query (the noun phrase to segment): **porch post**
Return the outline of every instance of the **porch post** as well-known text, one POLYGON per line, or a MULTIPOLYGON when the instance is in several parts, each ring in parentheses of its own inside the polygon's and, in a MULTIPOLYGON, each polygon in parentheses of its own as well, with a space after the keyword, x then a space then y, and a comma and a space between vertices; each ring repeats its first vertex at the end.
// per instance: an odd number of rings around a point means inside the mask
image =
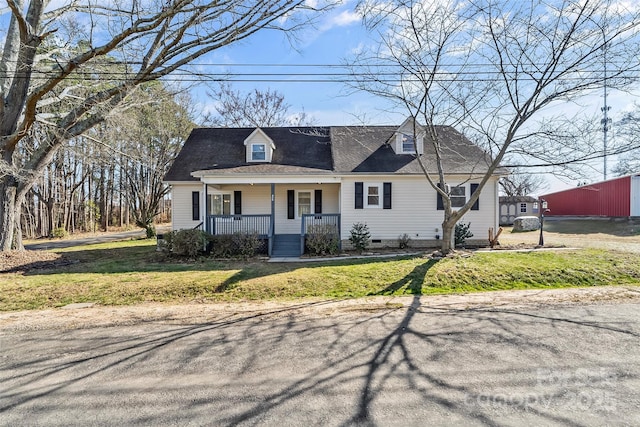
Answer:
POLYGON ((209 222, 207 217, 208 211, 207 201, 208 199, 207 195, 208 189, 208 185, 206 182, 204 185, 204 190, 203 201, 201 204, 203 211, 204 211, 202 216, 205 226, 204 228, 205 232, 209 233, 210 235, 211 231, 210 229, 209 231, 209 222))
POLYGON ((274 240, 275 230, 275 183, 271 183, 271 207, 270 224, 268 240, 268 256, 270 257, 272 254, 274 240))
POLYGON ((271 224, 270 223, 271 227, 272 234, 275 234, 275 183, 271 183, 271 220, 270 218, 271 224))

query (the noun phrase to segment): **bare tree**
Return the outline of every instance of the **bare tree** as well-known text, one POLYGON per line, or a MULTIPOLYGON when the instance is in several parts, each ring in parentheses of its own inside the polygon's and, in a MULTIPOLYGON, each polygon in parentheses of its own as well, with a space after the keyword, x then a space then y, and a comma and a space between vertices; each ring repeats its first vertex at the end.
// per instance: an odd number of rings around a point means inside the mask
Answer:
POLYGON ((512 0, 445 0, 436 2, 401 0, 390 1, 361 1, 359 6, 367 24, 379 34, 380 44, 373 50, 364 50, 351 61, 357 88, 387 98, 414 118, 415 133, 426 132, 425 143, 431 144, 436 169, 427 170, 424 161, 418 156, 427 181, 443 198, 444 209, 442 251, 451 251, 454 226, 477 200, 482 190, 506 156, 517 159, 520 166, 560 166, 601 156, 603 151, 595 145, 584 143, 585 127, 577 118, 554 112, 554 107, 573 101, 602 87, 605 80, 610 87, 623 87, 634 81, 638 58, 639 8, 618 0, 535 0, 523 2, 512 0), (437 125, 450 125, 475 138, 481 137, 487 154, 469 174, 480 182, 463 207, 453 210, 447 184, 448 174, 442 162, 442 152, 447 148, 439 137, 437 125), (608 73, 603 72, 604 62, 608 60, 608 73))
POLYGON ((236 43, 264 29, 276 29, 290 32, 306 24, 330 3, 301 0, 232 0, 223 2, 203 0, 170 0, 162 2, 147 0, 132 2, 98 2, 83 0, 72 0, 55 9, 47 9, 50 2, 46 0, 6 0, 10 17, 0 61, 0 250, 22 247, 17 218, 27 191, 65 142, 86 132, 129 100, 129 96, 139 85, 176 73, 188 76, 188 65, 196 59, 221 47, 236 43), (38 122, 44 130, 33 143, 34 149, 19 159, 20 145, 33 136, 33 129, 38 122), (42 107, 54 103, 64 105, 57 114, 42 116, 42 107), (105 74, 99 67, 107 61, 118 64, 121 70, 105 74), (70 85, 62 89, 63 82, 83 82, 81 89, 70 85))
POLYGON ((640 173, 640 151, 636 151, 629 154, 631 155, 620 160, 613 169, 613 173, 617 176, 623 176, 627 175, 640 173))
MULTIPOLYGON (((635 110, 626 114, 615 126, 618 130, 616 139, 621 139, 632 142, 640 140, 640 105, 635 104, 635 110)), ((616 176, 621 176, 640 173, 640 147, 628 153, 624 156, 620 158, 616 166, 614 167, 613 172, 616 176)))
POLYGON ((142 86, 144 90, 140 95, 145 98, 140 100, 143 106, 121 118, 120 126, 114 126, 114 134, 121 142, 121 150, 127 155, 115 158, 121 161, 119 168, 126 182, 127 199, 136 225, 146 230, 147 238, 155 235, 153 220, 159 212, 159 205, 163 198, 169 191, 169 187, 163 183, 163 178, 179 151, 182 143, 194 127, 189 109, 190 101, 189 96, 183 93, 174 95, 157 82, 142 86))
POLYGON ((264 127, 287 126, 311 126, 313 119, 303 111, 299 113, 290 113, 290 105, 286 102, 283 94, 274 90, 269 89, 263 90, 255 89, 247 93, 236 90, 229 83, 223 82, 209 96, 217 101, 216 109, 217 115, 206 118, 206 122, 216 126, 229 127, 248 127, 259 126, 264 127))
POLYGON ((544 189, 547 187, 547 182, 543 176, 529 173, 522 170, 512 170, 510 175, 503 177, 499 180, 499 184, 505 195, 509 197, 518 196, 526 196, 530 195, 536 191, 544 189))

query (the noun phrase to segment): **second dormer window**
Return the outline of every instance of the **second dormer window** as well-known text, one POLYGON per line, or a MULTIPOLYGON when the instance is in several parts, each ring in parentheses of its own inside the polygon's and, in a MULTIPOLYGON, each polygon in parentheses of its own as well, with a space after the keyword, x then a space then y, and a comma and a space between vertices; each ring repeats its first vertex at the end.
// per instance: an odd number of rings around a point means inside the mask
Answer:
POLYGON ((265 161, 266 159, 266 144, 251 144, 251 160, 254 161, 265 161))
POLYGON ((412 135, 404 134, 403 132, 402 137, 402 152, 405 153, 415 153, 415 149, 414 138, 412 135))

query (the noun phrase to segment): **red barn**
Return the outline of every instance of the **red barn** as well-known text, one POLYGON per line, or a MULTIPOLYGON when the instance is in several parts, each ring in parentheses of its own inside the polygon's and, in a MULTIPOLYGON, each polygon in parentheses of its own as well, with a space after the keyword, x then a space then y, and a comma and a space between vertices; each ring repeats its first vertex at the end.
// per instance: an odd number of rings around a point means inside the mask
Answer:
POLYGON ((640 174, 635 174, 574 188, 541 196, 548 202, 548 216, 589 216, 612 217, 627 217, 640 216, 640 174))

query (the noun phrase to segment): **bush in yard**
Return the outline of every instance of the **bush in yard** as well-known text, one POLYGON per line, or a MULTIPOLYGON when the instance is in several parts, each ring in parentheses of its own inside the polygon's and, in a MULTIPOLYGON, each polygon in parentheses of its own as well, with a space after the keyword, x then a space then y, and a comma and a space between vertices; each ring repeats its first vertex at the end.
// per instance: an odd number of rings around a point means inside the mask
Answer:
POLYGON ((170 244, 168 248, 173 254, 180 256, 195 257, 203 251, 208 240, 207 235, 204 231, 195 229, 185 229, 170 233, 174 235, 169 238, 170 244))
POLYGON ((172 251, 173 243, 173 236, 174 238, 176 232, 175 231, 171 231, 158 236, 157 248, 161 251, 164 252, 170 252, 172 251))
POLYGON ((209 237, 210 247, 210 255, 216 258, 230 258, 234 255, 233 235, 214 235, 209 237))
POLYGON ((460 246, 464 246, 466 239, 473 237, 473 233, 469 230, 471 223, 457 223, 455 226, 454 237, 455 245, 456 247, 460 246))
POLYGON ((409 247, 410 245, 411 239, 407 233, 404 234, 398 238, 398 247, 401 249, 405 249, 409 247))
POLYGON ((63 238, 67 236, 67 232, 66 231, 63 227, 61 227, 53 229, 52 234, 53 237, 58 238, 63 238))
POLYGON ((358 222, 353 225, 350 231, 350 235, 349 240, 355 249, 360 253, 367 249, 369 245, 370 232, 366 223, 362 223, 358 222))
POLYGON ((217 235, 208 237, 211 244, 211 255, 216 258, 226 258, 239 257, 245 259, 249 258, 255 255, 261 244, 258 234, 254 232, 238 232, 228 235, 217 235))
POLYGON ((261 243, 256 232, 237 232, 232 235, 232 239, 233 247, 235 251, 234 255, 238 256, 244 259, 254 256, 261 243))
POLYGON ((321 224, 317 225, 313 225, 309 227, 305 243, 308 250, 311 255, 330 255, 337 254, 339 249, 339 236, 335 225, 327 224, 321 224))

